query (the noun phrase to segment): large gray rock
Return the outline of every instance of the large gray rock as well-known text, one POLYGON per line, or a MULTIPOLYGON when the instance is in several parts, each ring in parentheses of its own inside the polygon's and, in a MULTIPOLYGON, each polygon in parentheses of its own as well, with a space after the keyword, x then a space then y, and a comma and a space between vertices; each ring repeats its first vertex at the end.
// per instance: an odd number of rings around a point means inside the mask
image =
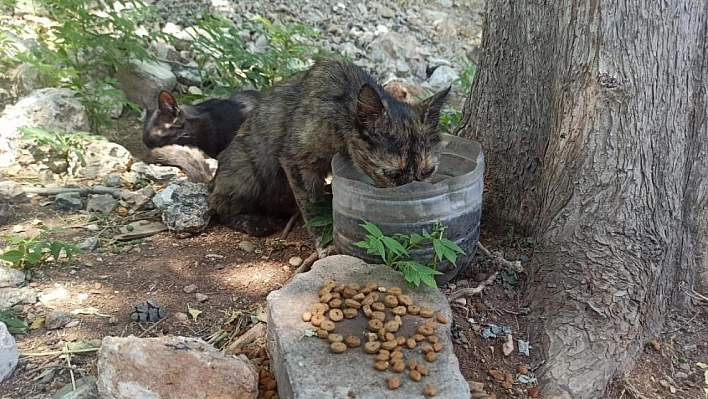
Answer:
POLYGON ((25 273, 19 270, 8 267, 0 264, 0 288, 9 287, 17 287, 23 284, 25 280, 25 273))
POLYGON ((98 399, 98 394, 96 382, 98 379, 94 376, 88 376, 76 380, 76 389, 74 390, 72 384, 68 384, 56 392, 51 398, 54 399, 98 399))
POLYGON ((19 355, 19 351, 15 339, 9 332, 5 324, 0 321, 0 383, 10 376, 18 363, 19 355))
POLYGON ((7 287, 5 288, 0 288, 0 309, 5 309, 13 306, 17 304, 34 304, 37 300, 37 294, 32 288, 28 287, 18 288, 7 287))
POLYGON ((258 395, 258 377, 250 362, 244 357, 236 357, 224 354, 200 339, 181 337, 167 336, 156 338, 138 338, 131 336, 126 338, 112 337, 104 338, 98 354, 98 387, 99 397, 103 399, 203 399, 216 398, 255 399, 258 395))
POLYGON ((118 71, 116 76, 119 82, 120 87, 124 92, 128 99, 146 108, 154 108, 158 95, 161 90, 173 90, 177 81, 175 76, 172 71, 157 63, 145 61, 133 60, 123 68, 118 71))
POLYGON ((136 174, 136 179, 144 179, 164 184, 168 184, 181 179, 180 170, 179 168, 170 166, 161 166, 153 164, 148 164, 141 162, 136 162, 131 167, 131 171, 136 174))
POLYGON ((83 154, 86 161, 86 166, 79 167, 77 175, 83 178, 94 179, 99 177, 103 177, 113 172, 122 172, 126 170, 132 159, 132 156, 128 150, 119 144, 103 140, 91 141, 87 146, 83 154))
POLYGON ((201 232, 207 227, 210 220, 210 212, 207 199, 208 193, 207 186, 204 184, 192 182, 185 180, 170 185, 162 191, 153 197, 153 202, 162 212, 162 220, 169 230, 178 233, 190 233, 195 234, 201 232))
MULTIPOLYGON (((272 367, 277 380, 280 399, 345 399, 353 397, 372 399, 387 399, 392 397, 409 398, 423 397, 422 392, 426 385, 437 386, 439 398, 466 399, 470 397, 469 387, 459 369, 459 363, 453 352, 450 330, 450 324, 437 324, 435 332, 443 346, 435 363, 428 363, 422 360, 420 345, 414 350, 404 349, 405 360, 414 359, 424 362, 430 373, 418 383, 412 382, 405 373, 379 372, 373 368, 374 360, 373 355, 365 354, 361 347, 347 350, 344 354, 332 355, 326 341, 315 337, 310 338, 304 337, 305 331, 313 328, 301 320, 301 315, 318 301, 318 292, 325 278, 347 283, 354 282, 363 286, 371 280, 385 287, 398 286, 418 305, 430 308, 452 321, 450 306, 445 297, 439 290, 428 287, 412 288, 405 285, 402 274, 382 265, 369 265, 356 258, 342 255, 328 257, 315 263, 310 272, 297 275, 290 284, 268 295, 268 346, 272 367), (395 392, 386 388, 386 378, 397 376, 403 384, 395 392)), ((356 318, 337 323, 336 332, 344 336, 355 335, 365 342, 368 319, 361 315, 356 318)), ((410 337, 425 320, 417 316, 405 315, 399 335, 410 337)))
POLYGON ((0 167, 6 167, 14 163, 18 154, 19 138, 22 134, 19 128, 41 126, 49 130, 56 130, 70 132, 89 130, 88 114, 85 108, 75 96, 75 92, 69 89, 57 88, 45 88, 36 90, 13 105, 7 106, 0 116, 0 167))

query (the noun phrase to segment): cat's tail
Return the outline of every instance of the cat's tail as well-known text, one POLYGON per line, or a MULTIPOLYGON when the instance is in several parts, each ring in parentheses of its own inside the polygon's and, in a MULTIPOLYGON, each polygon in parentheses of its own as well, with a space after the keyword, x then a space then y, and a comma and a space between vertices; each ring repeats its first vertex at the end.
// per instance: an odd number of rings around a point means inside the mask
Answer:
POLYGON ((158 163, 163 165, 179 167, 186 175, 190 181, 201 183, 208 183, 212 177, 212 172, 201 150, 196 148, 179 145, 166 145, 168 146, 154 148, 147 152, 143 160, 147 163, 158 163))

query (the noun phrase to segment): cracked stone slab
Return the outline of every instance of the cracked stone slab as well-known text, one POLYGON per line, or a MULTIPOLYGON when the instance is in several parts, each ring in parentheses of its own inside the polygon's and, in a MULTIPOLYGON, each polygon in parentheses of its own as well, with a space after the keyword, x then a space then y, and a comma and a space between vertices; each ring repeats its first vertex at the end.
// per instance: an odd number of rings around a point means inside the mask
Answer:
MULTIPOLYGON (((330 354, 328 340, 305 336, 305 330, 312 330, 312 326, 301 319, 302 313, 309 311, 312 304, 318 302, 318 293, 324 280, 329 279, 344 283, 353 282, 363 286, 372 280, 385 287, 399 286, 419 307, 428 307, 452 321, 451 310, 446 298, 439 290, 428 287, 413 288, 405 284, 402 274, 382 265, 370 265, 354 257, 337 255, 315 262, 310 272, 297 275, 292 282, 268 295, 268 348, 271 358, 271 366, 277 380, 280 399, 287 399, 386 399, 394 397, 407 398, 425 398, 423 390, 427 384, 438 387, 437 398, 456 399, 470 399, 469 387, 459 369, 459 363, 453 352, 450 329, 450 324, 437 324, 435 332, 444 348, 438 354, 438 360, 433 363, 424 362, 420 344, 414 350, 404 349, 405 360, 414 359, 425 363, 430 373, 419 382, 412 381, 406 373, 380 372, 374 369, 374 355, 364 354, 362 347, 349 349, 343 354, 330 354), (388 390, 385 379, 396 376, 401 380, 401 387, 394 391, 388 390)), ((357 318, 339 322, 335 331, 345 337, 351 334, 360 337, 365 342, 366 324, 368 320, 361 312, 357 318)), ((403 319, 403 327, 396 335, 411 336, 417 328, 427 320, 417 316, 407 315, 403 319)))

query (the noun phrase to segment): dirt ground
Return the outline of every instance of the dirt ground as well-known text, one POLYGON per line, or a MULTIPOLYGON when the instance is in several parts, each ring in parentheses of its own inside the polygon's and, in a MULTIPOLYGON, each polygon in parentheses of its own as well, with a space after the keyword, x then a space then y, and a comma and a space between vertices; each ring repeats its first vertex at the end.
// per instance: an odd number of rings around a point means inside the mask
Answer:
MULTIPOLYGON (((75 327, 49 331, 42 327, 17 337, 21 352, 38 354, 59 350, 67 343, 113 336, 155 336, 165 334, 192 336, 207 339, 238 311, 255 313, 264 306, 267 293, 282 287, 297 269, 287 263, 291 257, 307 258, 313 249, 301 225, 296 227, 285 242, 249 237, 214 224, 202 235, 179 239, 166 231, 113 251, 83 253, 71 263, 45 265, 32 270, 31 286, 44 293, 66 288, 67 296, 44 304, 23 307, 20 316, 32 319, 53 310, 69 311, 92 307, 100 314, 82 314, 73 316, 80 323, 75 327), (135 305, 153 298, 167 309, 169 317, 155 326, 132 322, 129 315, 135 305), (189 308, 203 312, 196 320, 181 321, 172 316, 178 312, 189 314, 189 308), (198 303, 194 293, 186 293, 183 288, 192 284, 197 286, 196 292, 207 295, 208 300, 198 303), (251 241, 256 249, 249 253, 239 249, 239 242, 251 241)), ((514 285, 512 277, 498 278, 479 296, 453 301, 455 350, 463 374, 468 381, 482 383, 486 391, 496 398, 517 398, 538 397, 533 383, 523 384, 516 380, 519 370, 526 368, 531 378, 535 368, 530 359, 515 351, 507 357, 502 352, 503 338, 484 339, 481 331, 490 324, 510 326, 514 339, 529 340, 521 287, 523 274, 514 285), (494 379, 492 370, 497 370, 501 379, 510 378, 511 386, 494 379)), ((703 375, 695 362, 708 362, 708 334, 705 308, 696 308, 690 316, 680 316, 683 312, 673 312, 666 329, 657 338, 658 346, 646 345, 634 370, 614 383, 608 395, 608 399, 705 399, 703 375)), ((107 232, 136 219, 159 217, 151 212, 139 213, 126 218, 115 215, 108 219, 88 222, 89 214, 55 212, 51 206, 39 206, 40 197, 34 197, 32 203, 20 206, 15 221, 0 229, 0 234, 36 234, 36 219, 44 225, 69 227, 67 232, 56 236, 68 242, 98 234, 85 228, 89 224, 96 224, 107 232)), ((66 361, 55 356, 22 357, 13 378, 0 385, 0 397, 4 399, 46 398, 72 380, 66 361)), ((441 288, 447 294, 464 287, 473 287, 493 273, 497 266, 486 257, 478 255, 472 265, 449 285, 441 288)), ((481 240, 491 251, 503 250, 507 259, 532 258, 532 248, 524 245, 528 241, 518 237, 496 237, 483 232, 481 240)), ((137 118, 133 118, 105 136, 124 145, 137 156, 143 151, 138 134, 124 136, 116 132, 138 132, 137 118)), ((71 357, 74 379, 95 372, 95 354, 71 357)), ((533 352, 538 343, 531 342, 533 352)), ((248 324, 237 330, 246 331, 248 324)))

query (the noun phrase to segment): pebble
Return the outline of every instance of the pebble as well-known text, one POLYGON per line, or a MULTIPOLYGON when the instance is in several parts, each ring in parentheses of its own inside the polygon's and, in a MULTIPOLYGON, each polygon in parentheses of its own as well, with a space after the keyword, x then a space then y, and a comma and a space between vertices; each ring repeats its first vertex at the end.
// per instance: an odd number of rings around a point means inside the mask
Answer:
POLYGON ((188 294, 195 292, 198 288, 197 285, 193 284, 192 284, 185 286, 183 289, 184 292, 188 294))
POLYGON ((244 240, 239 243, 239 249, 245 252, 250 253, 254 252, 256 247, 255 246, 252 242, 244 240))
POLYGON ((377 8, 377 14, 382 17, 387 19, 391 19, 395 17, 396 14, 395 11, 388 7, 381 5, 377 8))
POLYGON ((117 317, 113 316, 111 316, 108 320, 108 324, 111 325, 117 325, 119 321, 117 317))
POLYGON ((291 257, 288 262, 291 266, 295 267, 299 267, 303 262, 302 258, 301 257, 293 256, 295 257, 291 257))
POLYGON ((206 295, 201 293, 196 293, 195 296, 195 298, 197 301, 202 303, 207 301, 210 298, 206 295))
POLYGON ((175 313, 175 318, 179 321, 187 321, 188 319, 188 315, 184 313, 180 312, 176 312, 178 313, 175 313))
POLYGON ((50 330, 62 328, 72 321, 71 316, 68 312, 62 311, 52 311, 47 314, 45 320, 44 324, 45 328, 50 330))
POLYGON ((72 320, 63 327, 67 328, 71 328, 79 326, 80 322, 79 320, 72 320))

